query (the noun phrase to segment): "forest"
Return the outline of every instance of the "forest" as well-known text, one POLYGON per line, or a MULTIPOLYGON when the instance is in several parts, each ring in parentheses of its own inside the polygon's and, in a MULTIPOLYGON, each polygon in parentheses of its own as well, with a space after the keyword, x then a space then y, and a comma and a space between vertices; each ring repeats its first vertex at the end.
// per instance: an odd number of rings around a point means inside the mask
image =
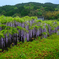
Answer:
POLYGON ((35 16, 39 17, 40 16, 44 16, 45 19, 58 19, 59 17, 59 4, 47 3, 42 4, 44 3, 31 2, 30 2, 28 3, 23 3, 14 5, 10 5, 0 6, 0 15, 10 16, 14 17, 17 16, 21 17, 28 16, 35 16))

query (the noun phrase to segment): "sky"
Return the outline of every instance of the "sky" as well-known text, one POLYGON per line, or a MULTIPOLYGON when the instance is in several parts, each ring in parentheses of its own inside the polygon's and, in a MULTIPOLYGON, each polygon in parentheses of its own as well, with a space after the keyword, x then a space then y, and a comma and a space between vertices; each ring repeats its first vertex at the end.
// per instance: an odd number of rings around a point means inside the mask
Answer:
POLYGON ((0 6, 9 5, 14 5, 20 3, 32 2, 36 2, 43 3, 50 2, 55 4, 59 4, 59 0, 0 0, 0 6))

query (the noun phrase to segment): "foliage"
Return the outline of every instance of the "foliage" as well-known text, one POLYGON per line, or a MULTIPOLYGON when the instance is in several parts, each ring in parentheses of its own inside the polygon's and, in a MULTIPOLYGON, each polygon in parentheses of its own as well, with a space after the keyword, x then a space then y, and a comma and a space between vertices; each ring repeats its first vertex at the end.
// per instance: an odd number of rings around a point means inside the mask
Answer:
POLYGON ((39 37, 35 40, 31 42, 27 42, 23 43, 21 42, 16 45, 15 46, 8 49, 8 51, 4 50, 6 51, 0 52, 0 59, 7 59, 5 58, 10 59, 15 59, 13 58, 18 59, 59 59, 59 35, 54 34, 54 35, 51 36, 45 39, 46 38, 40 39, 39 37))
POLYGON ((59 18, 59 5, 57 4, 49 3, 45 3, 45 4, 33 2, 31 2, 27 3, 17 4, 13 6, 8 5, 0 7, 0 15, 11 16, 13 17, 17 16, 21 17, 26 16, 39 16, 37 17, 41 16, 44 16, 45 19, 55 19, 59 18))

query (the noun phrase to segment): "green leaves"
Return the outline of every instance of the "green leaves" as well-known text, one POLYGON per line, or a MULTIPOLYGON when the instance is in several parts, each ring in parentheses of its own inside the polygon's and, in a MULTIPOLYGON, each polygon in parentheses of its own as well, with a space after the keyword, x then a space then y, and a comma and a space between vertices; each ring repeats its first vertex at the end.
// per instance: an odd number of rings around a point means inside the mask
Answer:
POLYGON ((0 40, 3 36, 4 39, 4 35, 0 30, 0 40))
POLYGON ((23 30, 27 32, 29 31, 27 30, 26 29, 21 27, 22 26, 17 26, 18 31, 19 30, 23 30))
POLYGON ((44 32, 41 34, 45 35, 48 33, 44 32))

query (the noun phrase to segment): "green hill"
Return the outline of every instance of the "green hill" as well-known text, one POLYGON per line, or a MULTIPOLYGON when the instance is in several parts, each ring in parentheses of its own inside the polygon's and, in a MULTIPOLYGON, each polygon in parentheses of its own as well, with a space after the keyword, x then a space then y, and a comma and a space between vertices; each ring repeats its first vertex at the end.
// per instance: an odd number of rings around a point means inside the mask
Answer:
MULTIPOLYGON (((20 17, 23 17, 23 16, 44 16, 45 18, 47 18, 47 19, 51 18, 52 19, 52 18, 58 18, 58 15, 59 15, 59 4, 53 4, 53 3, 45 3, 43 4, 43 3, 37 3, 37 2, 21 3, 21 4, 16 4, 16 5, 5 5, 5 6, 2 6, 0 7, 0 15, 5 15, 5 16, 13 16, 14 17, 14 16, 20 16, 20 17), (55 16, 54 15, 52 17, 49 17, 45 14, 50 11, 53 14, 52 12, 54 12, 56 14, 55 16), (56 13, 54 11, 56 11, 56 13), (57 13, 57 14, 56 13, 57 13), (57 15, 57 16, 56 15, 57 15), (47 17, 46 17, 47 16, 47 17)), ((51 15, 49 14, 49 15, 51 15)))

